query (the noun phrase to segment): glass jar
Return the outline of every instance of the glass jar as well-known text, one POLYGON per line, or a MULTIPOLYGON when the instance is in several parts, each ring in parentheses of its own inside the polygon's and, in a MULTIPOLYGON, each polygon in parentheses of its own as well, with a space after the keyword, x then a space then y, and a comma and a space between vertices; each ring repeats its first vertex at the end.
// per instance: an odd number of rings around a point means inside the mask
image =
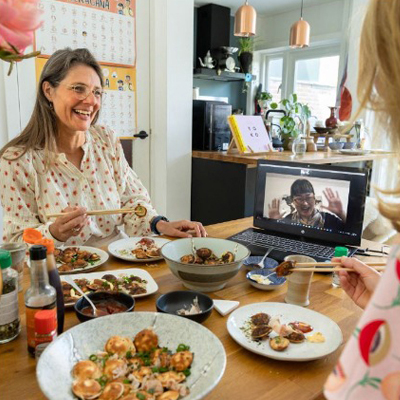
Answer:
POLYGON ((0 249, 6 250, 10 252, 12 261, 12 268, 17 271, 18 275, 18 284, 19 292, 21 292, 23 288, 22 286, 23 278, 23 274, 25 262, 27 245, 24 243, 0 243, 0 249))
POLYGON ((294 139, 292 147, 292 151, 295 156, 301 156, 305 154, 307 148, 307 144, 305 138, 301 137, 298 137, 294 139))
POLYGON ((15 270, 11 268, 12 261, 10 252, 4 250, 0 250, 0 261, 2 280, 2 288, 0 300, 0 344, 6 343, 12 340, 18 336, 20 332, 20 323, 18 303, 18 274, 15 270))

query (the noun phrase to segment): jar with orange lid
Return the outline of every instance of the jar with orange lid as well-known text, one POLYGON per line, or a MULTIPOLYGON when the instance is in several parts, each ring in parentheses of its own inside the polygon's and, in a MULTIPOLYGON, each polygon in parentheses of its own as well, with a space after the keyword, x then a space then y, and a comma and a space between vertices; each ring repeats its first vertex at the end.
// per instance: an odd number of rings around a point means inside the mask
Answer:
POLYGON ((56 311, 53 309, 49 310, 42 310, 37 312, 34 317, 35 341, 35 359, 39 358, 42 353, 47 346, 57 337, 57 320, 56 311))

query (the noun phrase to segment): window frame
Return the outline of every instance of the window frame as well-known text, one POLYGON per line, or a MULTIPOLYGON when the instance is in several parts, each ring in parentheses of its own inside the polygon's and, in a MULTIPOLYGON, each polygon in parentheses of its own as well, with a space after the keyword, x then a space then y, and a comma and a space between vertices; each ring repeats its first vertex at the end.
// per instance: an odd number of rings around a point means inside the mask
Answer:
POLYGON ((265 90, 268 90, 268 66, 270 61, 279 58, 283 58, 282 69, 282 76, 281 99, 288 98, 290 94, 294 93, 295 77, 295 66, 297 61, 311 59, 333 56, 339 56, 338 81, 338 86, 340 83, 340 78, 342 59, 341 47, 340 42, 336 42, 322 44, 311 47, 313 48, 297 49, 284 48, 267 50, 262 52, 260 74, 261 77, 260 82, 265 90))

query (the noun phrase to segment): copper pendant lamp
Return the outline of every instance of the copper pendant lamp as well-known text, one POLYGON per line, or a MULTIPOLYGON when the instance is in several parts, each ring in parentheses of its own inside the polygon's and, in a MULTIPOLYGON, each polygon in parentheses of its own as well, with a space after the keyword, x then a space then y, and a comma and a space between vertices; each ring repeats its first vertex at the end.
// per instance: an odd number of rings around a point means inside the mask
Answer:
POLYGON ((296 22, 291 26, 290 35, 290 42, 289 44, 291 48, 302 48, 309 47, 310 41, 310 26, 307 21, 303 20, 303 0, 302 0, 301 9, 301 16, 300 20, 296 22))
POLYGON ((244 5, 241 6, 237 11, 235 15, 235 23, 234 36, 247 37, 255 36, 256 32, 256 21, 257 15, 256 11, 253 7, 248 4, 248 0, 246 0, 244 5))

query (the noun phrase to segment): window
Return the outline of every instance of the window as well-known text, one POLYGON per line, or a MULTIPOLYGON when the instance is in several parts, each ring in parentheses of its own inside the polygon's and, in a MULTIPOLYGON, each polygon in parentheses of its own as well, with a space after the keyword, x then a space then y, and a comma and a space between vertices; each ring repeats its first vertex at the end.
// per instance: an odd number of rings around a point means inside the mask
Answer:
POLYGON ((298 101, 309 105, 312 111, 312 115, 316 116, 320 120, 325 120, 330 116, 329 106, 335 106, 336 100, 338 78, 339 60, 339 56, 325 57, 301 60, 295 61, 295 68, 294 91, 298 96, 298 101))
POLYGON ((270 92, 273 96, 273 101, 278 103, 281 99, 282 87, 283 60, 283 58, 270 59, 268 63, 267 83, 266 87, 268 92, 270 92))
POLYGON ((329 106, 334 106, 336 101, 340 59, 340 46, 336 43, 323 46, 299 50, 285 49, 278 52, 275 50, 266 52, 263 60, 265 75, 262 81, 263 85, 273 96, 273 101, 278 102, 284 98, 288 98, 290 94, 295 93, 298 95, 298 101, 309 105, 313 116, 320 120, 324 121, 330 116, 329 106))

